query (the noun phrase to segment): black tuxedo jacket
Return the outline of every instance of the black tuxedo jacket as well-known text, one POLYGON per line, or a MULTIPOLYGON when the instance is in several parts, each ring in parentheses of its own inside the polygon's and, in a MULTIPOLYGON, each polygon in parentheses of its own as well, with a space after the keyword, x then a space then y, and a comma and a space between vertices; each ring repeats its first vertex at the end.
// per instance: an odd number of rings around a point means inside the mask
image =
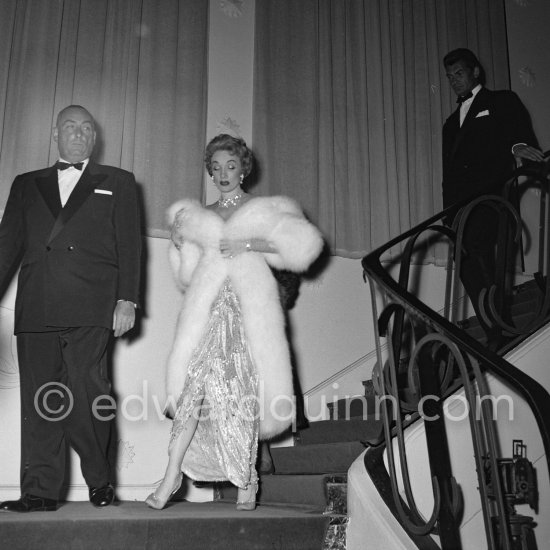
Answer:
POLYGON ((513 145, 520 142, 537 147, 537 142, 533 131, 529 114, 517 95, 509 90, 495 91, 482 88, 475 97, 461 128, 459 108, 448 118, 443 127, 443 201, 445 209, 456 202, 481 193, 499 191, 495 184, 502 184, 515 168, 514 158, 511 151, 513 145))
POLYGON ((40 332, 62 327, 101 326, 111 329, 117 299, 126 299, 138 303, 141 241, 141 232, 136 183, 132 173, 117 168, 99 165, 90 161, 64 207, 61 206, 56 168, 52 167, 20 175, 13 182, 0 227, 0 285, 4 284, 16 261, 21 260, 15 310, 15 332, 40 332))

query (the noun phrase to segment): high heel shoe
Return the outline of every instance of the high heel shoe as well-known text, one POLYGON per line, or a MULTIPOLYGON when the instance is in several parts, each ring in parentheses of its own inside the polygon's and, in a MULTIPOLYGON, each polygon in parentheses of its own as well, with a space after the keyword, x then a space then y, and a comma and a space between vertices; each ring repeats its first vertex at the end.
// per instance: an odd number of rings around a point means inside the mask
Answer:
POLYGON ((183 474, 184 473, 180 472, 176 479, 174 487, 172 491, 166 499, 160 499, 156 494, 156 492, 152 493, 146 498, 145 502, 149 507, 157 510, 161 510, 165 507, 167 503, 181 487, 183 480, 183 474))
MULTIPOLYGON (((237 500, 236 505, 236 509, 239 511, 251 511, 255 510, 256 506, 256 495, 258 491, 258 481, 250 483, 249 487, 246 491, 246 493, 250 493, 248 500, 243 501, 237 500)), ((240 488, 237 495, 241 492, 240 488)))

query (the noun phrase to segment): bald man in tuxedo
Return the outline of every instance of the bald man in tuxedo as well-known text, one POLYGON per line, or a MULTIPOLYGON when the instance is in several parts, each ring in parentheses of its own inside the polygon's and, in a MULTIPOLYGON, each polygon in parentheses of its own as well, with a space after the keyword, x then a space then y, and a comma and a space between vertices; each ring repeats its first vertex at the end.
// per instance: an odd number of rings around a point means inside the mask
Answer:
POLYGON ((52 135, 59 149, 59 160, 54 166, 20 175, 13 182, 0 227, 0 287, 5 286, 14 268, 20 264, 15 309, 15 327, 20 375, 21 411, 21 499, 0 503, 1 512, 56 511, 64 479, 67 445, 71 445, 80 457, 82 474, 89 488, 89 502, 98 507, 110 505, 114 499, 111 470, 107 455, 114 409, 107 369, 107 348, 111 336, 120 337, 134 326, 138 298, 141 245, 141 228, 136 185, 134 175, 122 169, 97 164, 90 158, 96 141, 96 127, 92 115, 80 105, 70 105, 59 113, 52 135))

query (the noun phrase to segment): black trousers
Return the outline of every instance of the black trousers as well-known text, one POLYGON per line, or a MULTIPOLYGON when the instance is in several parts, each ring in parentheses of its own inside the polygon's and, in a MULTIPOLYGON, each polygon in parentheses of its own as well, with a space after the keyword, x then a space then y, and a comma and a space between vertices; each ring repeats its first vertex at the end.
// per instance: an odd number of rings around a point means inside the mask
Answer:
POLYGON ((111 477, 107 454, 111 430, 111 421, 115 411, 101 408, 110 404, 111 385, 107 375, 107 347, 111 331, 103 327, 78 327, 49 332, 17 334, 18 358, 20 373, 21 411, 21 492, 58 500, 64 480, 68 443, 74 448, 80 457, 82 474, 89 487, 98 487, 107 484, 111 477))
MULTIPOLYGON (((463 238, 463 244, 464 252, 461 259, 462 261, 460 275, 461 280, 472 303, 477 317, 489 340, 499 340, 502 331, 496 326, 489 326, 483 319, 479 303, 482 290, 487 290, 496 283, 496 261, 495 257, 498 234, 498 227, 499 217, 498 210, 485 205, 479 205, 472 212, 467 221, 463 238)), ((496 303, 497 310, 504 304, 496 303)))

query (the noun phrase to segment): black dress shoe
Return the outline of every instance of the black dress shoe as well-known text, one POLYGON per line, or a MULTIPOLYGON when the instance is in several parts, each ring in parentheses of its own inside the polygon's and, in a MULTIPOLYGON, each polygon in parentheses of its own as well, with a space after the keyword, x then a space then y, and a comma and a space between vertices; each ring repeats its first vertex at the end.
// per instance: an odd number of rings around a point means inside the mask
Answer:
POLYGON ((28 494, 24 494, 19 500, 9 501, 5 501, 0 504, 0 511, 19 512, 53 511, 57 511, 57 501, 55 500, 28 494))
POLYGON ((110 483, 106 485, 98 488, 92 487, 89 488, 89 499, 92 504, 97 507, 102 507, 110 505, 114 500, 114 489, 110 483))

